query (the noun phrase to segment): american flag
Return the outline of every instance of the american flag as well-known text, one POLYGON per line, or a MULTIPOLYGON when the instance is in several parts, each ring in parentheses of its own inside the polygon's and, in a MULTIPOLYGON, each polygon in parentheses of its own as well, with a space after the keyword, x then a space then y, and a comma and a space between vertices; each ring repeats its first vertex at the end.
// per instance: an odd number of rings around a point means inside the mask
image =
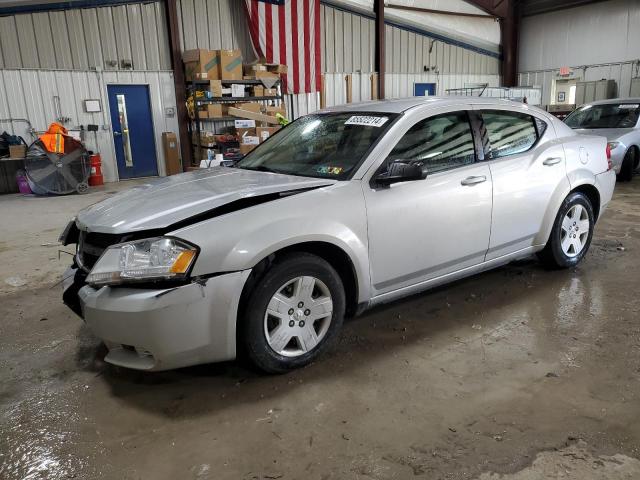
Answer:
POLYGON ((252 42, 258 55, 266 59, 267 63, 286 64, 289 71, 283 81, 284 90, 291 94, 317 92, 321 89, 320 0, 245 0, 252 42))

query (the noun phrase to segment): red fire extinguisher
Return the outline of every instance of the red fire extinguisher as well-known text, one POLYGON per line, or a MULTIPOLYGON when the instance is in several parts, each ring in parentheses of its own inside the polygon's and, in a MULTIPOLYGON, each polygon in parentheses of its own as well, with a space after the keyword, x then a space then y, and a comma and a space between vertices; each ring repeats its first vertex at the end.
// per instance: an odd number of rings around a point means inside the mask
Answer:
POLYGON ((89 179, 89 186, 99 186, 104 184, 103 177, 101 169, 101 157, 99 153, 97 154, 93 154, 89 156, 90 161, 90 165, 91 171, 89 179))

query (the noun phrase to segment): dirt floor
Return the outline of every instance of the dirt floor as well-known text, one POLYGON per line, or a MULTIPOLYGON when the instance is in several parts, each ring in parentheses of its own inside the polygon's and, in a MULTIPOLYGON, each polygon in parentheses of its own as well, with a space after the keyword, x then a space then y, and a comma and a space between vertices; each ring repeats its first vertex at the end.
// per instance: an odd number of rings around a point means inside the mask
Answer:
POLYGON ((66 222, 78 209, 130 184, 123 183, 89 195, 42 199, 8 195, 0 199, 0 479, 135 479, 480 479, 484 480, 593 479, 640 479, 640 204, 640 177, 633 184, 618 184, 614 201, 599 223, 589 255, 576 270, 544 271, 534 260, 521 262, 380 308, 347 322, 338 345, 318 363, 284 376, 262 376, 236 363, 209 365, 150 375, 107 366, 101 359, 105 352, 91 332, 61 303, 58 277, 71 259, 63 253, 59 261, 56 238, 66 222))

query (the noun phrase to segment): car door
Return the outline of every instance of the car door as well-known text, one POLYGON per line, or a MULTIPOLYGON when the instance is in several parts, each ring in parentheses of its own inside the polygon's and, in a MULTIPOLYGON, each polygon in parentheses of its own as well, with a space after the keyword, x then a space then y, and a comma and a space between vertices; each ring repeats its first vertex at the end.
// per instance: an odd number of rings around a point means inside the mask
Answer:
POLYGON ((492 196, 490 171, 487 164, 478 161, 468 109, 441 112, 410 121, 401 137, 372 176, 372 181, 363 184, 367 213, 369 244, 370 271, 374 296, 427 281, 481 263, 485 256, 489 240, 492 196), (389 162, 397 159, 422 161, 427 171, 426 179, 396 183, 386 187, 376 185, 374 176, 385 171, 389 162))
POLYGON ((546 240, 537 238, 544 221, 553 221, 553 218, 545 218, 550 213, 548 208, 553 197, 569 185, 566 174, 565 155, 562 145, 555 141, 555 130, 541 117, 522 112, 498 109, 477 108, 482 118, 483 143, 485 147, 485 158, 491 171, 493 186, 493 207, 491 235, 486 261, 525 249, 546 240))

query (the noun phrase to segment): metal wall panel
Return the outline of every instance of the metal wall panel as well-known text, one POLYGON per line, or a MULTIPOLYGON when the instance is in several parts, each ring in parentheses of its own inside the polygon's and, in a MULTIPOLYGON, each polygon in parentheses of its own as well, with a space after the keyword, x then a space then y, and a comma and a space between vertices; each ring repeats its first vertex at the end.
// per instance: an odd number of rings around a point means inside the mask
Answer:
MULTIPOLYGON (((167 117, 164 109, 176 106, 172 72, 133 71, 129 72, 96 72, 69 70, 16 70, 2 69, 0 73, 0 118, 28 118, 38 133, 44 131, 57 116, 54 106, 54 96, 60 97, 60 114, 71 119, 65 126, 74 128, 80 125, 95 124, 102 126, 97 134, 97 145, 93 134, 87 134, 86 140, 89 149, 101 151, 105 181, 117 181, 117 173, 107 97, 107 85, 121 83, 145 84, 149 86, 157 158, 160 175, 164 174, 164 159, 161 140, 162 131, 178 132, 178 124, 175 116, 167 117), (101 100, 102 112, 96 113, 85 113, 82 102, 88 98, 101 100)), ((17 122, 11 123, 0 123, 0 129, 23 136, 28 141, 33 140, 26 128, 26 124, 17 122)))
POLYGON ((30 16, 20 16, 16 18, 16 26, 21 53, 22 65, 28 68, 36 68, 39 64, 32 18, 30 16))
POLYGON ((15 17, 0 17, 0 48, 3 60, 4 68, 20 68, 22 65, 22 60, 20 57, 20 45, 18 41, 18 32, 16 29, 16 21, 15 17))
POLYGON ((105 69, 119 69, 122 59, 133 63, 133 70, 165 70, 171 68, 164 5, 158 1, 147 3, 133 3, 125 5, 28 13, 0 17, 0 68, 49 68, 85 70, 101 67, 105 69))

